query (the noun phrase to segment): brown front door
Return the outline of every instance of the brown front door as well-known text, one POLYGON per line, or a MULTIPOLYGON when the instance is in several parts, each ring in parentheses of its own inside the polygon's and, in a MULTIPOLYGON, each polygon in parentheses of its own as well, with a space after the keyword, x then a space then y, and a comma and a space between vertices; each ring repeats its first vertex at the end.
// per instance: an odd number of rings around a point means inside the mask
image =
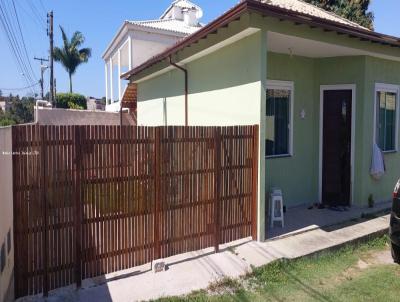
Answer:
POLYGON ((351 172, 351 135, 352 113, 352 90, 327 90, 323 92, 323 137, 322 180, 322 203, 329 206, 346 206, 350 205, 351 172))

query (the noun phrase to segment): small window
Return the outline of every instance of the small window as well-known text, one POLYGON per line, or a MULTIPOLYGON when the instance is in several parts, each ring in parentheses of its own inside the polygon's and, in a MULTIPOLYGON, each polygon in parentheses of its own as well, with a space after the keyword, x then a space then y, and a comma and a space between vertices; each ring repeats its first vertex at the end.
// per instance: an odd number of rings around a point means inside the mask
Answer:
POLYGON ((7 234, 7 254, 9 254, 11 250, 11 230, 9 230, 7 234))
POLYGON ((1 247, 0 262, 0 270, 2 274, 3 272, 5 267, 6 261, 5 244, 4 242, 1 247))
POLYGON ((382 151, 386 152, 397 151, 397 113, 398 107, 397 103, 398 93, 396 87, 384 86, 377 86, 376 93, 376 135, 375 139, 378 145, 382 151))
POLYGON ((286 84, 274 85, 272 84, 267 86, 266 105, 266 156, 269 157, 291 155, 291 107, 293 90, 291 84, 286 83, 286 84))

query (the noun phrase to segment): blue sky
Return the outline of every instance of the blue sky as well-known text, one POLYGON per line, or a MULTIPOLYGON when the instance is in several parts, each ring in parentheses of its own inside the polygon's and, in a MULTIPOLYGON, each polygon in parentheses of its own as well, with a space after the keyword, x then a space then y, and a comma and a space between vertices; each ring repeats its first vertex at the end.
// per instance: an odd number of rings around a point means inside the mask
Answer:
MULTIPOLYGON (((79 67, 73 78, 74 91, 87 95, 98 97, 104 96, 104 65, 101 56, 106 47, 124 20, 157 19, 168 6, 172 0, 48 0, 14 0, 19 16, 27 47, 28 54, 31 58, 31 64, 37 78, 39 78, 39 62, 32 60, 34 56, 46 57, 48 52, 48 39, 46 35, 45 11, 53 9, 55 17, 55 44, 60 46, 60 31, 58 26, 62 25, 69 35, 76 30, 82 31, 86 38, 85 46, 92 48, 92 57, 88 63, 79 67)), ((371 10, 375 15, 375 27, 376 31, 400 37, 400 19, 398 15, 400 4, 400 0, 372 0, 371 10)), ((18 88, 26 86, 26 82, 17 68, 13 57, 9 49, 3 29, 0 25, 0 55, 2 59, 0 65, 0 87, 4 94, 11 92, 3 88, 18 88)), ((194 0, 205 12, 202 22, 206 23, 214 19, 239 2, 238 0, 194 0)), ((68 75, 57 62, 54 69, 57 80, 57 91, 68 91, 68 75)), ((18 91, 22 96, 30 90, 18 91)), ((44 79, 48 88, 48 73, 44 79)), ((7 3, 12 3, 12 0, 0 0, 7 3)))

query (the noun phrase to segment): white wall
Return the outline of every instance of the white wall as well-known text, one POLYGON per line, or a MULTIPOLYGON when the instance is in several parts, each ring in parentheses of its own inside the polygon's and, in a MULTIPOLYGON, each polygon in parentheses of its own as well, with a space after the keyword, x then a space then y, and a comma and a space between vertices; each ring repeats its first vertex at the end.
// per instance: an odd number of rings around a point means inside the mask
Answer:
POLYGON ((170 97, 168 98, 159 98, 143 102, 138 102, 138 112, 140 112, 140 115, 138 115, 138 125, 149 126, 176 126, 185 124, 184 97, 170 97))
POLYGON ((175 36, 158 34, 153 33, 139 32, 131 32, 130 35, 132 38, 132 60, 133 68, 143 63, 152 57, 160 53, 177 42, 177 41, 183 37, 179 36, 175 36))
POLYGON ((11 127, 7 127, 1 128, 0 126, 0 250, 4 243, 4 245, 6 256, 6 265, 3 272, 0 271, 0 301, 13 301, 14 293, 13 277, 14 263, 13 231, 13 210, 12 165, 12 157, 10 152, 12 152, 11 127), (11 235, 11 249, 9 253, 8 251, 7 235, 9 231, 11 235))
MULTIPOLYGON (((152 57, 162 52, 182 38, 182 34, 177 34, 176 36, 157 33, 152 33, 144 31, 130 29, 113 48, 113 50, 109 56, 105 59, 108 65, 110 57, 113 57, 113 66, 112 70, 113 74, 111 83, 111 77, 109 73, 108 78, 108 93, 110 99, 111 89, 111 85, 113 88, 113 99, 118 101, 118 81, 121 81, 121 93, 123 94, 126 87, 127 81, 120 79, 120 75, 118 73, 118 49, 121 49, 121 75, 129 70, 129 45, 128 40, 131 39, 131 59, 132 69, 143 63, 152 57)), ((107 101, 106 111, 113 112, 119 111, 120 106, 120 102, 114 102, 109 105, 107 101)), ((110 73, 110 65, 107 66, 110 73)))
POLYGON ((120 102, 114 102, 110 104, 106 104, 106 112, 113 113, 115 113, 120 111, 120 102))
MULTIPOLYGON (((35 110, 35 122, 42 125, 120 125, 120 113, 116 113, 99 111, 75 110, 61 109, 56 109, 40 108, 35 110)), ((128 113, 123 113, 122 121, 124 125, 135 125, 136 123, 128 113)))

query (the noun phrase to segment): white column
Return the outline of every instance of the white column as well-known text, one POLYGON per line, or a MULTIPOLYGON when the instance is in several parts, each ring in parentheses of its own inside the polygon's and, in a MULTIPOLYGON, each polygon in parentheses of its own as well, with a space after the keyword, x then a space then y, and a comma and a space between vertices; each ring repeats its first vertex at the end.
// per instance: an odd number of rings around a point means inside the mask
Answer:
POLYGON ((119 48, 118 53, 118 89, 119 101, 123 100, 122 99, 122 93, 121 80, 120 75, 121 77, 121 51, 119 48))
POLYGON ((110 67, 110 100, 112 104, 114 100, 113 91, 113 66, 112 57, 110 57, 110 63, 109 61, 110 67))
POLYGON ((105 62, 105 93, 106 103, 106 107, 108 104, 108 71, 107 62, 105 62))
POLYGON ((129 49, 128 54, 129 52, 129 70, 133 69, 132 68, 132 39, 130 35, 128 45, 129 49))

